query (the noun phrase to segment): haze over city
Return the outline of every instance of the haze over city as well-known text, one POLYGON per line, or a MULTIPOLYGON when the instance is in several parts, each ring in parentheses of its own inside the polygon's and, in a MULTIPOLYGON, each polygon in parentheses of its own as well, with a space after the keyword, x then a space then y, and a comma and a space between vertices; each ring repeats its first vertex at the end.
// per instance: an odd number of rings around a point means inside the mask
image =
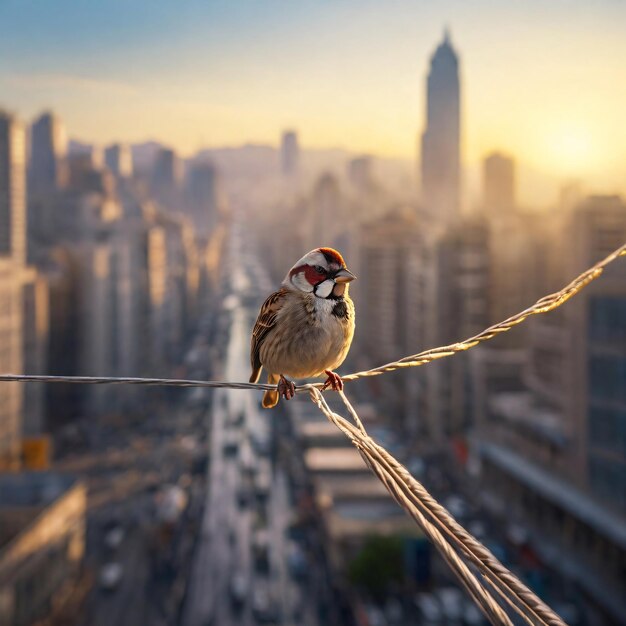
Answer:
POLYGON ((619 2, 375 2, 351 0, 289 2, 37 1, 0 0, 0 626, 483 626, 488 625, 623 626, 626 613, 626 82, 626 4, 619 2))
POLYGON ((302 144, 308 148, 338 148, 395 158, 414 159, 423 116, 424 76, 433 35, 448 26, 455 44, 463 51, 461 78, 463 89, 463 160, 470 170, 493 148, 510 152, 530 173, 519 190, 524 201, 548 200, 539 188, 535 198, 531 186, 543 184, 535 172, 554 180, 582 179, 592 191, 624 190, 624 178, 619 164, 626 160, 626 128, 621 119, 626 103, 624 74, 626 6, 620 2, 533 1, 524 3, 450 2, 433 3, 396 1, 382 11, 379 2, 194 2, 181 4, 168 2, 50 3, 3 2, 0 6, 0 88, 5 104, 28 118, 49 107, 63 115, 72 137, 96 143, 160 141, 188 156, 200 148, 251 143, 274 144, 282 127, 298 127, 302 144))

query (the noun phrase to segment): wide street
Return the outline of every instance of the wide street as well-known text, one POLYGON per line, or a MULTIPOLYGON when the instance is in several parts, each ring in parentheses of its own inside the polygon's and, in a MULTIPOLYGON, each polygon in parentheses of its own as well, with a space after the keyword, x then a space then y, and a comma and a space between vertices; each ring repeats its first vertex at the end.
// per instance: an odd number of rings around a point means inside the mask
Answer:
MULTIPOLYGON (((276 462, 274 433, 271 420, 277 419, 278 411, 270 412, 260 408, 260 395, 239 390, 216 389, 210 416, 210 461, 201 534, 196 549, 183 623, 187 626, 250 624, 280 621, 285 624, 314 624, 315 606, 311 594, 302 594, 288 567, 290 542, 286 534, 292 515, 285 470, 276 462)), ((242 381, 248 380, 250 368, 248 358, 250 330, 257 313, 256 305, 246 306, 247 302, 258 300, 255 290, 268 288, 252 258, 241 253, 240 230, 234 225, 231 242, 227 294, 223 301, 223 313, 229 316, 229 338, 222 374, 223 380, 242 381)))

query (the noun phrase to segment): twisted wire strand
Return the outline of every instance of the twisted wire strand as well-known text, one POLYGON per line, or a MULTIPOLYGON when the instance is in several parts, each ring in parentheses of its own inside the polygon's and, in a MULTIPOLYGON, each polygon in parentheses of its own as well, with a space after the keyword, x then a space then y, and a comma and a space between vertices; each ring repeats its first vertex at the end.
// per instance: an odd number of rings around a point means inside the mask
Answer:
POLYGON ((430 540, 435 546, 471 596, 492 624, 496 626, 512 626, 512 623, 506 614, 464 562, 459 557, 452 547, 445 539, 437 527, 426 519, 415 501, 407 496, 406 485, 396 479, 393 473, 389 471, 381 461, 378 451, 372 446, 369 437, 330 409, 320 391, 314 387, 310 392, 313 401, 327 418, 339 428, 352 442, 359 451, 370 469, 379 478, 396 502, 405 509, 430 540))
MULTIPOLYGON (((344 432, 366 460, 367 464, 382 481, 399 504, 407 510, 436 546, 467 588, 467 577, 450 561, 460 557, 455 553, 452 558, 449 551, 441 546, 441 540, 449 546, 446 540, 441 537, 441 533, 445 534, 473 566, 477 568, 505 601, 531 625, 536 624, 548 626, 565 626, 563 621, 516 577, 507 570, 489 551, 458 524, 442 506, 437 503, 423 486, 391 455, 382 447, 375 443, 360 425, 355 426, 338 414, 332 411, 319 391, 312 388, 311 394, 314 401, 327 418, 344 432), (413 507, 421 511, 421 517, 413 515, 413 507), (431 531, 431 526, 438 527, 439 536, 431 531), (390 479, 384 480, 380 472, 390 479), (389 480, 394 484, 390 489, 389 480)), ((341 397, 352 416, 357 413, 342 392, 341 397)), ((477 602, 482 602, 468 589, 477 602)), ((491 620, 495 625, 503 622, 491 620)))
MULTIPOLYGON (((500 585, 517 598, 525 610, 533 612, 538 623, 554 626, 561 626, 562 622, 547 605, 537 597, 516 577, 499 562, 496 557, 461 526, 455 520, 408 471, 408 470, 382 447, 375 443, 365 431, 359 421, 358 429, 369 445, 376 449, 388 471, 395 474, 400 483, 405 484, 410 491, 407 497, 419 503, 432 521, 436 523, 475 566, 486 576, 500 593, 500 585), (536 604, 533 609, 528 602, 536 604)), ((345 395, 341 392, 342 400, 352 415, 357 414, 345 395)), ((363 441, 359 439, 359 444, 363 446, 363 441)))
MULTIPOLYGON (((621 256, 626 255, 626 243, 622 246, 581 274, 559 291, 545 296, 530 307, 498 323, 491 326, 474 336, 459 342, 426 350, 371 369, 342 376, 342 381, 351 381, 366 377, 376 376, 403 368, 420 366, 441 358, 447 357, 467 350, 502 333, 507 332, 531 316, 552 311, 560 306, 601 275, 607 266, 621 256)), ((277 389, 273 385, 238 382, 208 381, 184 379, 127 377, 40 375, 7 373, 0 375, 0 382, 26 382, 88 384, 128 384, 148 386, 166 386, 244 389, 263 391, 277 389)), ((323 388, 322 382, 297 385, 296 393, 310 393, 311 388, 323 388)))
POLYGON ((270 390, 276 390, 276 385, 260 384, 239 382, 208 381, 188 379, 154 378, 128 377, 113 377, 46 375, 8 374, 0 374, 0 382, 28 382, 51 383, 84 384, 124 384, 148 386, 191 387, 245 389, 263 391, 270 390))

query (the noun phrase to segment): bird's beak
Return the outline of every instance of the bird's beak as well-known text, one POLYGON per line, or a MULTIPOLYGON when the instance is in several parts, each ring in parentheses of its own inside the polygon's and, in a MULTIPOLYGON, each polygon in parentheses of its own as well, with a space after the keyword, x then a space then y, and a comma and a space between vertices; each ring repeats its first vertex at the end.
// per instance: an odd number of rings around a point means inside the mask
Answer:
POLYGON ((337 283, 349 283, 357 277, 351 273, 347 268, 343 268, 336 273, 333 280, 337 283))

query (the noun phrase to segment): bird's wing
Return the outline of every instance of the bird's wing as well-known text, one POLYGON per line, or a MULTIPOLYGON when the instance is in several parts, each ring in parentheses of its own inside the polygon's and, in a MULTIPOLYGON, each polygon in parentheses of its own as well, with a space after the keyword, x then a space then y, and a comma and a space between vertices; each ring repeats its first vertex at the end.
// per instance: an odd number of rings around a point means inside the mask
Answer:
POLYGON ((260 352, 261 346, 265 338, 270 331, 276 324, 277 315, 284 303, 284 299, 288 292, 284 288, 270 295, 262 305, 254 327, 252 332, 251 345, 251 364, 253 372, 261 369, 260 352))

